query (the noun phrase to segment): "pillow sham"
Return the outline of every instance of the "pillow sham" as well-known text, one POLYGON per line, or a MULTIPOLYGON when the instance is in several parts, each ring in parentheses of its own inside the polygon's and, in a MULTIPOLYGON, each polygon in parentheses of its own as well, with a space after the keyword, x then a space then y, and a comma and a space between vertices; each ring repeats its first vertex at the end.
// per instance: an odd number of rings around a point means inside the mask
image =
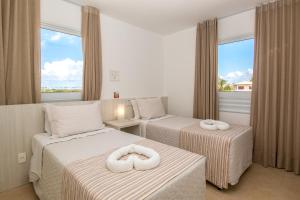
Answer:
POLYGON ((60 106, 49 104, 45 106, 46 110, 46 114, 45 119, 47 119, 49 126, 45 125, 45 129, 48 129, 51 133, 52 136, 62 137, 66 137, 66 136, 78 134, 86 132, 95 131, 104 128, 104 125, 101 118, 99 102, 95 103, 82 105, 60 106))
POLYGON ((51 134, 50 122, 49 121, 47 112, 45 110, 45 128, 44 129, 46 133, 51 134))
POLYGON ((130 100, 131 104, 133 108, 134 115, 134 119, 136 120, 141 118, 140 113, 138 107, 137 100, 130 100))
POLYGON ((140 115, 142 119, 151 119, 161 117, 165 115, 166 115, 164 108, 164 107, 160 98, 152 98, 148 99, 137 99, 137 102, 140 115))
POLYGON ((49 134, 51 135, 51 131, 49 119, 48 120, 47 108, 48 104, 44 104, 42 107, 42 109, 44 116, 44 131, 49 134))

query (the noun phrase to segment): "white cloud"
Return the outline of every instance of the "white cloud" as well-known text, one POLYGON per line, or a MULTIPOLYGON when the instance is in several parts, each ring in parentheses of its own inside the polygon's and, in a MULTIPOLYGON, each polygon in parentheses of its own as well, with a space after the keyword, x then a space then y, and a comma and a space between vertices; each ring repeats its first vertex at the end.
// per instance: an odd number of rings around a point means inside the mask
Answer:
POLYGON ((227 80, 230 83, 235 83, 244 81, 248 81, 251 80, 251 79, 253 75, 253 70, 251 69, 247 69, 247 71, 236 71, 230 72, 225 75, 222 76, 221 74, 220 78, 227 80))
POLYGON ((74 42, 74 38, 75 36, 59 32, 56 32, 50 36, 49 39, 52 42, 57 42, 63 39, 65 39, 71 44, 75 43, 74 42))
POLYGON ((69 58, 66 58, 66 59, 58 61, 48 62, 45 63, 42 69, 42 76, 44 80, 59 80, 57 81, 64 80, 82 80, 83 70, 83 62, 81 61, 76 61, 69 58))
POLYGON ((42 40, 41 43, 41 47, 44 47, 46 43, 45 40, 42 40))
POLYGON ((252 75, 253 75, 253 69, 248 69, 248 73, 252 75))
POLYGON ((231 72, 226 75, 227 78, 231 78, 232 79, 243 76, 243 72, 237 71, 233 71, 235 72, 231 72))
POLYGON ((58 41, 64 37, 66 36, 64 36, 65 34, 58 32, 54 33, 56 34, 51 35, 50 40, 51 41, 58 41))

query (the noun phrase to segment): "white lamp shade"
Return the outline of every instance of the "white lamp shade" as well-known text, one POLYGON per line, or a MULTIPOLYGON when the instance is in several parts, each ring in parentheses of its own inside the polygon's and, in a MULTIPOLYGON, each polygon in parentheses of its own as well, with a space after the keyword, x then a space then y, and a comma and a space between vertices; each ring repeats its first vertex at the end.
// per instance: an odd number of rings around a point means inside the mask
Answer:
POLYGON ((118 120, 123 120, 125 116, 125 109, 124 104, 119 104, 117 108, 117 116, 118 120))

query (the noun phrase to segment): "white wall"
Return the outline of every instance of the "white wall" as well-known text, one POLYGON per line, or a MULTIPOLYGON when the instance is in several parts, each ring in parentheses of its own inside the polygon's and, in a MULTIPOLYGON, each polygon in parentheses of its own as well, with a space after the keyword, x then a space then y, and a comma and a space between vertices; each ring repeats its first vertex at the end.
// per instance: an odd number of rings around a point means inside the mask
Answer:
MULTIPOLYGON (((196 27, 194 27, 164 37, 164 95, 169 96, 169 113, 184 116, 192 116, 193 112, 194 76, 195 60, 196 27)), ((253 36, 254 30, 255 10, 251 10, 249 11, 225 18, 219 20, 218 24, 219 34, 219 43, 230 41, 236 39, 247 38, 253 36)), ((220 115, 221 120, 243 124, 249 124, 249 114, 245 114, 222 112, 220 115)))
POLYGON ((193 110, 194 81, 195 52, 195 47, 196 29, 195 27, 182 31, 171 35, 164 38, 164 94, 169 96, 169 100, 168 109, 170 113, 177 115, 185 116, 189 117, 192 116, 193 110))
MULTIPOLYGON (((105 15, 101 14, 102 53, 103 65, 103 69, 102 98, 113 98, 113 91, 120 91, 120 98, 157 96, 163 96, 163 76, 162 72, 163 68, 163 48, 162 44, 163 40, 162 36, 131 25, 120 21, 105 15), (110 70, 115 70, 120 72, 120 81, 114 82, 109 80, 109 74, 110 70)), ((80 33, 81 21, 81 10, 79 6, 60 0, 41 0, 41 17, 42 23, 48 26, 58 26, 58 30, 66 31, 70 30, 75 33, 80 33)))
POLYGON ((112 98, 112 94, 114 90, 119 90, 121 97, 134 97, 159 96, 163 95, 163 76, 162 72, 163 68, 163 54, 162 37, 158 35, 130 25, 114 19, 105 15, 101 15, 102 50, 103 62, 103 87, 102 98, 112 98), (109 70, 115 70, 120 71, 120 82, 113 82, 109 81, 109 70))

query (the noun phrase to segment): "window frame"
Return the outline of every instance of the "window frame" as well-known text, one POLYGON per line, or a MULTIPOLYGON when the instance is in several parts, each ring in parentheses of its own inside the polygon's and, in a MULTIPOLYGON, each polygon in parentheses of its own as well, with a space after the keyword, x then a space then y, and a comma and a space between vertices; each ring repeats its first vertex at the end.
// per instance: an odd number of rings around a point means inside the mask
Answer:
MULTIPOLYGON (((53 102, 72 101, 81 101, 82 99, 82 92, 78 92, 60 93, 42 93, 41 91, 41 101, 42 103, 53 102)), ((40 31, 42 29, 46 29, 52 31, 54 31, 71 35, 77 36, 82 38, 81 33, 81 31, 76 30, 65 27, 57 26, 52 24, 46 23, 41 23, 40 27, 40 31)))
MULTIPOLYGON (((250 114, 251 110, 251 99, 252 91, 237 91, 223 92, 217 91, 219 110, 219 112, 242 113, 240 114, 250 114)), ((252 39, 255 40, 254 35, 246 35, 248 36, 238 37, 232 39, 220 41, 218 43, 218 48, 220 44, 221 45, 237 42, 239 42, 252 39)), ((253 69, 254 67, 254 62, 253 64, 253 69)), ((218 72, 219 70, 219 65, 218 67, 218 72)), ((253 51, 255 50, 254 48, 253 51)))

